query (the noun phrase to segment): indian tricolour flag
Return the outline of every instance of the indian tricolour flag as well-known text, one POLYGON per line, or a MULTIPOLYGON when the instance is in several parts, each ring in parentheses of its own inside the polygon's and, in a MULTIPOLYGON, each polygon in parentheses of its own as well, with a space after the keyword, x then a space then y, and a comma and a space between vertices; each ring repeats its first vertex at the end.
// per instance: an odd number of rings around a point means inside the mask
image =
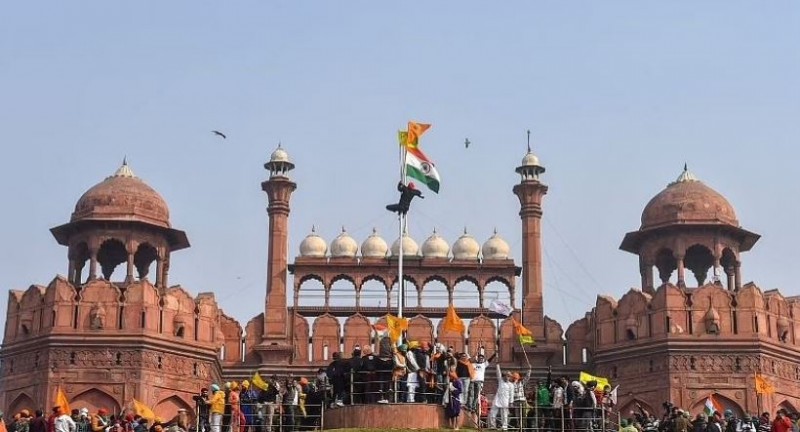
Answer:
POLYGON ((438 193, 440 185, 440 176, 433 162, 418 148, 407 148, 406 161, 406 175, 415 179, 426 185, 431 191, 438 193))
POLYGON ((704 411, 707 416, 711 416, 716 411, 723 411, 718 403, 714 398, 712 393, 705 401, 704 411))

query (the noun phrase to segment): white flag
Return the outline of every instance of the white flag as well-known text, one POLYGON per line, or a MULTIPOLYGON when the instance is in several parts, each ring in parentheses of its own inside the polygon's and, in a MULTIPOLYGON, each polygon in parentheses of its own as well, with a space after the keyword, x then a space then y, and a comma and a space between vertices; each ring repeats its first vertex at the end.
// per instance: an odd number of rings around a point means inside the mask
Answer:
POLYGON ((513 312, 513 308, 506 304, 498 300, 493 300, 490 304, 489 309, 499 314, 506 316, 510 316, 513 312))
POLYGON ((612 407, 617 405, 618 395, 618 391, 619 385, 618 385, 614 387, 614 388, 610 393, 609 397, 612 403, 612 407))

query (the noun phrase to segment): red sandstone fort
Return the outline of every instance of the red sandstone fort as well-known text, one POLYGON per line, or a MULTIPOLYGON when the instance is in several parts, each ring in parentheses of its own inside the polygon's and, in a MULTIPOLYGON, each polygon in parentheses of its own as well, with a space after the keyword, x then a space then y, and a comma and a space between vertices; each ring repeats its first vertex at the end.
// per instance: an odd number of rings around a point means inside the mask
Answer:
MULTIPOLYGON (((68 271, 45 286, 32 285, 25 291, 10 290, 4 339, 1 352, 0 406, 13 413, 24 407, 50 406, 60 386, 75 406, 105 407, 118 412, 135 398, 153 407, 159 416, 193 406, 192 394, 209 383, 250 377, 254 372, 306 374, 329 361, 329 354, 370 343, 371 325, 396 308, 398 242, 391 247, 375 233, 359 244, 345 232, 328 244, 314 231, 303 240, 292 263, 288 246, 291 198, 298 185, 290 179, 294 164, 280 146, 265 165, 270 177, 260 185, 269 198, 268 279, 263 313, 242 324, 220 310, 213 293, 193 294, 169 281, 170 255, 190 246, 185 232, 172 227, 167 202, 125 165, 80 196, 68 223, 50 229, 57 243, 67 248, 68 271), (323 286, 317 305, 303 305, 301 293, 310 282, 323 286), (331 301, 332 286, 349 282, 349 304, 331 301), (375 284, 385 300, 374 302, 375 284)), ((404 315, 411 318, 408 338, 441 342, 458 350, 498 352, 498 361, 510 368, 526 365, 510 320, 499 320, 488 310, 487 286, 501 286, 516 315, 534 334, 538 346, 528 349, 536 374, 543 376, 549 364, 557 374, 589 370, 620 385, 620 410, 625 413, 637 402, 656 414, 667 400, 698 413, 709 394, 735 412, 773 411, 775 407, 799 408, 800 382, 800 299, 762 290, 754 282, 742 283, 742 253, 750 250, 760 237, 742 228, 730 202, 686 170, 645 205, 639 229, 626 234, 620 248, 638 256, 642 286, 617 299, 598 294, 595 307, 564 331, 562 325, 544 315, 543 296, 541 219, 547 186, 540 179, 545 169, 530 151, 516 170, 521 179, 511 190, 519 198, 522 229, 520 264, 513 261, 508 243, 495 234, 482 245, 466 233, 451 245, 436 232, 419 247, 410 236, 402 236, 406 279, 414 301, 406 306, 404 315), (425 304, 423 295, 430 283, 445 285, 447 301, 452 302, 454 287, 465 282, 473 288, 474 302, 457 310, 469 323, 466 337, 438 332, 447 307, 425 304), (775 385, 776 393, 756 398, 754 374, 761 373, 775 385)), ((313 199, 299 192, 297 199, 313 199)))

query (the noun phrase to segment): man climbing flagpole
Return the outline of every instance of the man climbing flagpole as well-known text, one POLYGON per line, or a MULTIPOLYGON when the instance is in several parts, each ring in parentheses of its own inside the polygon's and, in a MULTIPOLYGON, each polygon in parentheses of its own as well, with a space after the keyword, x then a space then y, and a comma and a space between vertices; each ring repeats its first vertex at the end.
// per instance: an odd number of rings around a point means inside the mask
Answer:
MULTIPOLYGON (((398 214, 399 230, 398 275, 398 319, 402 321, 405 296, 403 268, 404 253, 403 246, 403 239, 407 231, 407 214, 410 208, 410 203, 414 197, 424 198, 413 182, 407 182, 407 177, 411 177, 421 182, 434 192, 438 193, 440 181, 440 177, 433 163, 419 148, 419 138, 431 125, 412 122, 408 122, 408 131, 399 131, 398 136, 400 151, 400 181, 397 188, 401 195, 398 203, 387 205, 387 210, 398 214)), ((398 343, 402 343, 402 333, 399 338, 398 343)))

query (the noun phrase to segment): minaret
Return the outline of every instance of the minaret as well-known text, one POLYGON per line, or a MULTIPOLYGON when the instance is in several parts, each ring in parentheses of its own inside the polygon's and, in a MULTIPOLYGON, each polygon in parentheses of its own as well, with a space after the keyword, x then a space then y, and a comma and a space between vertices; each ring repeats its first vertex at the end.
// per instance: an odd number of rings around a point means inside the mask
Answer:
POLYGON ((513 187, 513 191, 519 199, 521 206, 520 215, 522 223, 522 285, 523 290, 522 309, 522 322, 534 335, 537 341, 544 341, 543 281, 542 270, 542 245, 541 234, 542 200, 549 187, 539 181, 539 175, 545 172, 545 168, 540 164, 538 157, 531 152, 530 145, 530 131, 528 131, 528 152, 523 158, 521 166, 517 167, 515 171, 521 175, 521 182, 513 187))
POLYGON ((292 193, 296 188, 296 184, 289 179, 288 174, 294 168, 294 164, 290 162, 288 154, 279 144, 278 148, 273 152, 268 162, 263 165, 270 173, 270 178, 261 184, 263 190, 268 195, 269 235, 267 266, 267 279, 263 341, 266 346, 275 343, 281 345, 290 343, 288 329, 290 324, 287 319, 287 287, 288 249, 288 227, 290 208, 290 198, 292 193))

